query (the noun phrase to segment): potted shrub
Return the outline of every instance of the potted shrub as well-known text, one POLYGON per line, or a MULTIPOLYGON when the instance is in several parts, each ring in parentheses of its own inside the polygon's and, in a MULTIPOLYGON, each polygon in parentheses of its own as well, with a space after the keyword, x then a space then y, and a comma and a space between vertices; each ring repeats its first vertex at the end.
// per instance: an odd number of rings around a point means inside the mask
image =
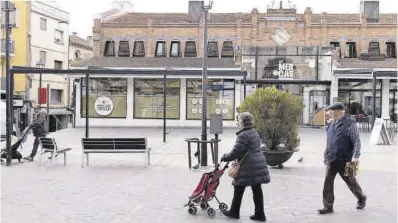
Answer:
POLYGON ((268 165, 273 166, 279 166, 279 168, 283 168, 283 163, 290 159, 294 152, 296 152, 300 142, 297 131, 298 123, 303 111, 304 106, 301 98, 284 91, 277 90, 275 87, 259 88, 253 93, 246 97, 242 104, 239 107, 239 112, 250 112, 254 117, 254 123, 255 127, 259 133, 263 144, 263 152, 266 157, 268 165))

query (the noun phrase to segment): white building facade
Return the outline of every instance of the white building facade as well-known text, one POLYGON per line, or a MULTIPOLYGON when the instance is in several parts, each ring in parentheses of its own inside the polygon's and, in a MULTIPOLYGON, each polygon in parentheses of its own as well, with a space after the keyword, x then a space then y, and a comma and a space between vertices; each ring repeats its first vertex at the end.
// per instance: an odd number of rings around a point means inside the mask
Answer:
MULTIPOLYGON (((31 31, 30 36, 31 40, 31 65, 34 67, 60 69, 68 69, 69 65, 69 58, 68 54, 69 42, 69 13, 59 8, 54 4, 47 4, 46 2, 32 1, 31 20, 31 31)), ((67 126, 71 119, 71 112, 68 111, 70 106, 70 82, 67 76, 62 74, 44 74, 42 77, 42 89, 39 89, 39 75, 32 75, 32 85, 31 90, 32 100, 42 104, 42 107, 48 109, 50 116, 50 132, 67 126), (49 84, 49 98, 46 97, 47 93, 47 84, 49 84), (47 100, 49 101, 50 109, 46 108, 47 100), (41 99, 39 99, 39 91, 41 91, 41 99)))

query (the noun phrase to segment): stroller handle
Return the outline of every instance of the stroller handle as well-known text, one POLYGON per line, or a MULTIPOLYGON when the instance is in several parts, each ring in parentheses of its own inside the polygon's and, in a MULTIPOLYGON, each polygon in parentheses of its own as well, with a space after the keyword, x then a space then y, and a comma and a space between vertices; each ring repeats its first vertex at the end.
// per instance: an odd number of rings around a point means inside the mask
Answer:
MULTIPOLYGON (((228 161, 226 162, 225 163, 225 164, 223 168, 225 171, 229 166, 229 161, 228 161)), ((215 169, 215 170, 219 169, 219 168, 221 165, 222 161, 220 161, 217 165, 215 169)))

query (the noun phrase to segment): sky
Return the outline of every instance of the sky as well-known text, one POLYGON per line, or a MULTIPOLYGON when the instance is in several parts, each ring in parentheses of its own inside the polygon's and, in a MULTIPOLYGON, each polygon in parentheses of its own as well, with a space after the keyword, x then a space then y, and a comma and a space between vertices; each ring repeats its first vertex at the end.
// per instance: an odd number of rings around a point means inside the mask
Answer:
MULTIPOLYGON (((108 10, 111 6, 112 0, 57 0, 57 3, 61 8, 70 13, 70 32, 77 32, 79 36, 84 37, 92 35, 93 17, 94 14, 108 10)), ((292 0, 292 4, 295 4, 299 13, 303 13, 306 7, 311 7, 314 14, 323 12, 334 13, 359 13, 360 7, 360 0, 292 0)), ((135 12, 188 12, 188 4, 189 0, 129 0, 132 2, 135 12)), ((268 5, 273 1, 269 0, 246 0, 242 1, 234 0, 213 0, 213 7, 210 12, 239 12, 250 13, 252 8, 258 8, 260 12, 265 12, 268 5)), ((380 13, 397 13, 398 9, 398 0, 380 0, 380 13)), ((275 0, 275 6, 279 5, 279 0, 275 0)), ((288 5, 288 1, 285 0, 283 4, 288 5)))

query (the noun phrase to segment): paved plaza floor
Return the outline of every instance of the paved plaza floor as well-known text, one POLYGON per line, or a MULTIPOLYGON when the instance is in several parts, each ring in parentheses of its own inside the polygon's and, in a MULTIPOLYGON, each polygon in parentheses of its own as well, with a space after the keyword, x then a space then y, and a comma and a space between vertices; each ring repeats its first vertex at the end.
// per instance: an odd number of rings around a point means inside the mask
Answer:
MULTIPOLYGON (((56 139, 60 147, 70 147, 74 149, 69 153, 67 166, 62 166, 62 158, 55 160, 52 165, 38 166, 36 162, 19 164, 16 160, 11 167, 1 166, 1 223, 142 223, 241 222, 253 222, 248 218, 254 211, 251 189, 246 191, 241 210, 241 220, 231 220, 218 213, 215 218, 209 218, 206 213, 199 210, 197 216, 191 216, 183 206, 196 186, 204 170, 192 171, 188 170, 187 149, 184 137, 200 137, 200 129, 172 129, 167 139, 167 143, 162 143, 162 129, 116 128, 91 128, 90 137, 132 137, 147 136, 152 149, 151 166, 144 169, 144 154, 90 154, 90 167, 80 168, 81 148, 80 141, 84 134, 84 129, 76 128, 63 130, 52 134, 56 139)), ((339 176, 335 180, 335 213, 327 216, 318 216, 316 210, 322 207, 322 191, 325 169, 322 160, 322 156, 325 146, 325 133, 318 129, 300 129, 301 144, 298 152, 285 165, 285 169, 270 169, 271 184, 263 185, 267 222, 280 223, 330 223, 334 222, 349 223, 397 223, 397 144, 390 146, 368 146, 369 133, 361 133, 362 145, 361 170, 358 180, 368 197, 368 206, 362 211, 355 210, 356 200, 339 176), (305 158, 301 164, 296 161, 301 157, 305 158)), ((217 191, 219 199, 230 205, 233 192, 230 178, 225 174, 217 191)), ((235 140, 234 129, 227 129, 221 137, 220 155, 232 149, 235 140)), ((30 136, 23 152, 27 156, 33 140, 30 136)))

